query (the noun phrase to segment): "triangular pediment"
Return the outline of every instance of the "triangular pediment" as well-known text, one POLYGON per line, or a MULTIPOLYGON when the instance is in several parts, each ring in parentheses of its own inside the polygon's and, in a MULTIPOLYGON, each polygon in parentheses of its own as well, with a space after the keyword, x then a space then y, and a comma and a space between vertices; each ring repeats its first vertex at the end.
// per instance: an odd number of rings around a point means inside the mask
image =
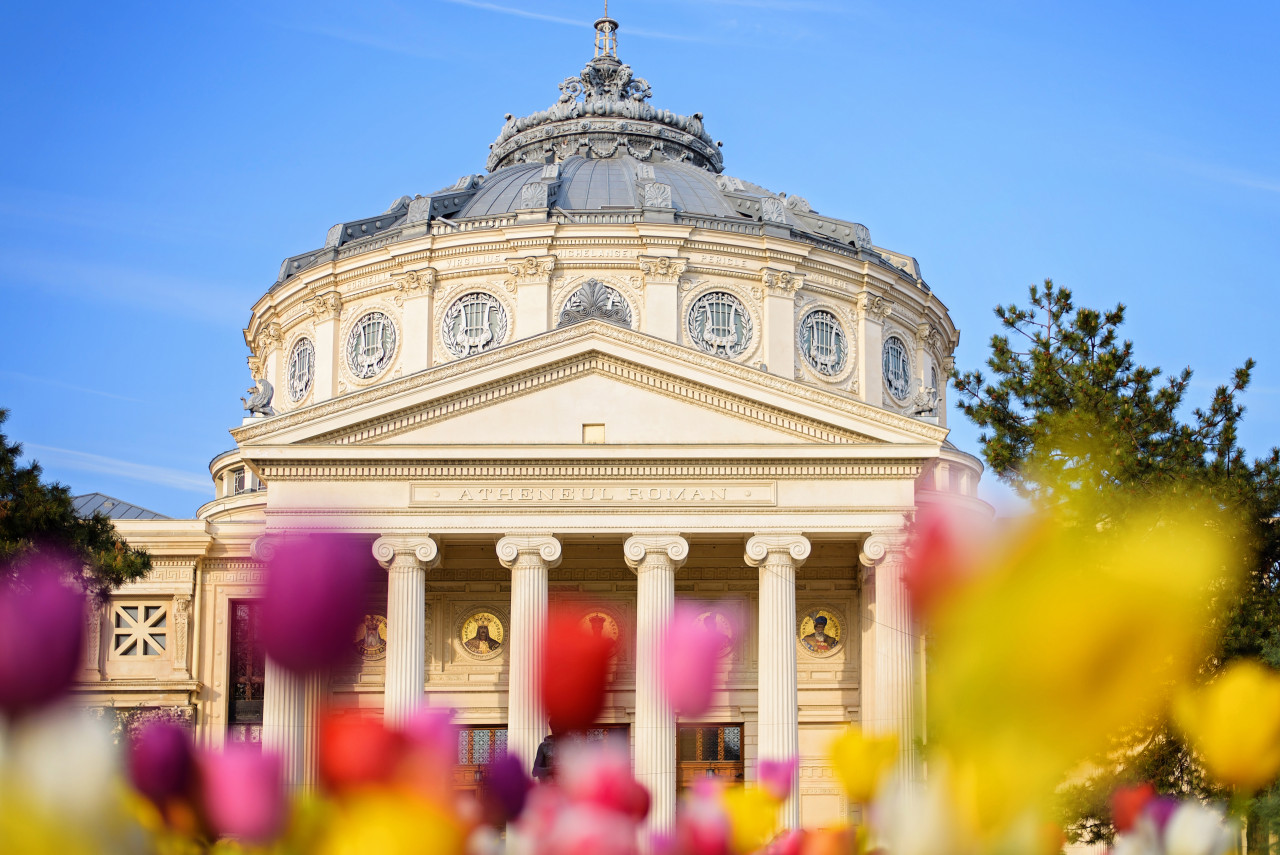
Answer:
POLYGON ((640 445, 717 444, 939 444, 947 431, 832 393, 595 320, 510 344, 485 354, 443 365, 232 431, 239 444, 354 446, 514 444, 536 445, 582 442, 583 424, 605 424, 606 441, 640 445))

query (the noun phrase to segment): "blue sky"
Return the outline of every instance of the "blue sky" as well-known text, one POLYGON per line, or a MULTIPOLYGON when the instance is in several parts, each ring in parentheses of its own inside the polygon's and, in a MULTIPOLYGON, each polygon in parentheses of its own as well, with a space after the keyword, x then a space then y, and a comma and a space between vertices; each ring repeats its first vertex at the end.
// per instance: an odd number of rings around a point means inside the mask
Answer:
MULTIPOLYGON (((524 114, 554 103, 557 83, 588 60, 599 3, 570 0, 140 3, 19 4, 7 9, 0 33, 0 291, 11 342, 0 368, 0 405, 12 411, 4 431, 75 492, 102 491, 167 514, 187 517, 212 495, 206 463, 228 447, 248 378, 241 328, 284 257, 321 245, 330 224, 379 212, 399 195, 431 192, 482 166, 505 112, 524 114)), ((877 244, 914 255, 962 330, 959 366, 976 367, 985 357, 995 304, 1024 300, 1027 285, 1051 276, 1089 306, 1125 302, 1140 361, 1168 369, 1195 368, 1194 404, 1250 355, 1259 361, 1242 439, 1255 454, 1280 441, 1280 287, 1280 53, 1274 46, 1280 11, 1275 3, 969 3, 614 0, 622 58, 654 86, 654 104, 680 112, 702 111, 732 174, 808 199, 816 210, 867 224, 877 244)), ((977 432, 953 413, 954 441, 975 452, 977 432)), ((984 489, 999 504, 1008 500, 992 479, 984 489)))

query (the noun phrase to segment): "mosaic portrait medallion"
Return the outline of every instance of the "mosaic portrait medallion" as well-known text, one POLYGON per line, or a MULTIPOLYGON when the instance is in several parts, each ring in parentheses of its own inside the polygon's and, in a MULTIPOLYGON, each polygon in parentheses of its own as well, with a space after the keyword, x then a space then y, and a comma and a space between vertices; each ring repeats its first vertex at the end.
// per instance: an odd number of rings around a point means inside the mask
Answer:
POLYGON ((802 614, 798 623, 798 637, 801 648, 809 655, 820 658, 830 656, 840 650, 843 643, 843 632, 842 619, 831 610, 820 607, 811 609, 802 614))
POLYGON ((353 643, 360 657, 365 661, 374 661, 384 659, 386 654, 387 626, 387 617, 380 615, 365 615, 362 623, 356 630, 353 643))
POLYGON ((494 657, 502 651, 505 640, 505 629, 501 619, 491 611, 485 610, 474 611, 462 624, 458 639, 463 649, 473 657, 484 659, 494 657))

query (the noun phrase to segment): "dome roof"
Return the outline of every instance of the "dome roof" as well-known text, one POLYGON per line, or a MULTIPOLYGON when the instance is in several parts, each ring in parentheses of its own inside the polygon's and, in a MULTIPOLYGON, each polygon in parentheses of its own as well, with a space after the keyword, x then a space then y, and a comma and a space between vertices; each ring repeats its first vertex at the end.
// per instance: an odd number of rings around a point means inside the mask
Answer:
POLYGON ((466 175, 450 186, 425 196, 402 196, 380 214, 332 226, 322 248, 284 259, 277 285, 313 266, 430 232, 444 234, 538 222, 585 223, 669 222, 747 234, 774 234, 809 243, 898 270, 919 282, 914 260, 874 248, 864 225, 817 214, 803 197, 778 193, 724 173, 719 144, 710 142, 699 112, 687 117, 649 106, 650 86, 616 58, 616 22, 606 17, 597 22, 596 54, 579 75, 562 81, 560 100, 550 108, 517 119, 509 115, 487 159, 488 174, 466 175))

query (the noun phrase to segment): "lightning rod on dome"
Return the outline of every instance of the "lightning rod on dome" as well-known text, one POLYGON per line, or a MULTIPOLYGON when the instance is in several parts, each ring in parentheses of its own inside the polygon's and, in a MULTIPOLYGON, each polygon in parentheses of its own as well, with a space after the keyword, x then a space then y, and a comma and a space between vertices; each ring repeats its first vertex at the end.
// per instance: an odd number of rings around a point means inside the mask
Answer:
POLYGON ((608 16, 608 4, 605 0, 604 7, 604 16, 595 22, 596 35, 595 40, 595 58, 608 57, 617 60, 617 41, 616 34, 618 26, 617 22, 608 16))

